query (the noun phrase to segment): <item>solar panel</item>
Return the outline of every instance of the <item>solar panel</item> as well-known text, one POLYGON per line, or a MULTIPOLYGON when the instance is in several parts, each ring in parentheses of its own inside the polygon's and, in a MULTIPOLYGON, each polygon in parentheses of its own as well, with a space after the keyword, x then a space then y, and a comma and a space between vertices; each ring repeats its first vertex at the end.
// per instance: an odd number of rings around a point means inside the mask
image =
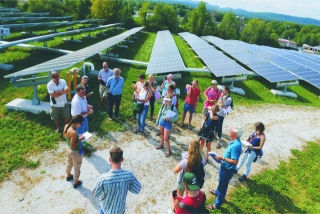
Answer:
POLYGON ((122 41, 133 34, 137 33, 145 27, 137 27, 125 32, 121 34, 105 40, 72 53, 65 55, 43 63, 37 65, 17 72, 4 76, 6 78, 11 78, 16 77, 36 74, 41 73, 47 71, 54 70, 58 71, 66 68, 83 60, 87 59, 103 50, 113 46, 122 41))
POLYGON ((249 74, 249 72, 233 60, 228 57, 216 49, 199 37, 193 34, 186 32, 182 33, 178 33, 191 47, 203 61, 206 65, 213 73, 216 77, 230 76, 244 74, 249 74))
POLYGON ((152 51, 150 60, 149 61, 146 73, 149 74, 154 74, 165 73, 176 72, 185 70, 185 66, 182 59, 178 49, 170 32, 170 31, 166 30, 164 31, 158 31, 152 51))

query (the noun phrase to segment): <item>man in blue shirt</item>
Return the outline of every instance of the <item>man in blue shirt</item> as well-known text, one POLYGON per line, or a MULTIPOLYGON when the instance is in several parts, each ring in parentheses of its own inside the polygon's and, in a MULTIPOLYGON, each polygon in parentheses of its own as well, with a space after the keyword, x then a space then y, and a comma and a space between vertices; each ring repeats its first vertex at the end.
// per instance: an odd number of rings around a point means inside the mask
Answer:
POLYGON ((114 117, 117 118, 118 118, 119 113, 119 109, 121 100, 122 90, 124 86, 124 79, 121 77, 120 76, 121 70, 118 68, 113 68, 114 76, 109 77, 108 81, 106 86, 109 87, 109 93, 108 98, 109 102, 108 111, 109 120, 112 120, 113 114, 113 107, 115 103, 116 109, 115 107, 114 117))
POLYGON ((235 172, 242 149, 241 142, 239 138, 241 137, 243 133, 243 128, 236 124, 229 129, 229 135, 232 140, 228 146, 223 156, 219 155, 215 156, 217 160, 222 160, 222 162, 219 170, 218 181, 219 181, 218 186, 216 190, 210 190, 209 192, 217 197, 214 203, 214 204, 208 206, 208 208, 213 210, 216 209, 220 208, 224 201, 228 187, 229 182, 235 172))

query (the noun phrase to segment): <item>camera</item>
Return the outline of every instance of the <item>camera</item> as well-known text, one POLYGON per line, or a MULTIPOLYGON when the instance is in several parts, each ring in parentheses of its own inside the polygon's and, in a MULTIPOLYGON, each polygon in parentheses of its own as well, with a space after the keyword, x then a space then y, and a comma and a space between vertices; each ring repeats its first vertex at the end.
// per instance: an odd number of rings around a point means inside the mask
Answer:
POLYGON ((172 192, 172 196, 174 200, 175 199, 177 195, 177 190, 173 190, 172 192))
POLYGON ((165 76, 164 79, 167 80, 167 76, 165 76))
POLYGON ((136 84, 136 81, 134 80, 131 81, 133 82, 131 83, 136 84))

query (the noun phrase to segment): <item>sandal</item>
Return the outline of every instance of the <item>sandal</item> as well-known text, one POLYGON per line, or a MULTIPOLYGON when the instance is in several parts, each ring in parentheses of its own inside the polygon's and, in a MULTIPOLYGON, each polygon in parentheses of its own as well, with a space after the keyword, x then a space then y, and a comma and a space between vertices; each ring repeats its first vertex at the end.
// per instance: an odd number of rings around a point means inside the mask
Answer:
POLYGON ((219 209, 213 204, 206 207, 211 210, 214 210, 219 209))
POLYGON ((141 131, 141 135, 144 137, 147 137, 146 133, 143 131, 141 131))
POLYGON ((163 144, 156 147, 157 151, 159 149, 164 149, 164 145, 163 144))
POLYGON ((217 194, 215 190, 209 190, 209 194, 210 193, 213 195, 217 196, 217 194))
POLYGON ((141 131, 140 130, 139 128, 136 129, 132 132, 135 133, 135 134, 141 131))
POLYGON ((216 146, 216 148, 221 148, 221 144, 219 143, 217 143, 216 146))
POLYGON ((170 157, 171 155, 171 151, 169 151, 171 150, 167 151, 165 155, 166 157, 170 157))

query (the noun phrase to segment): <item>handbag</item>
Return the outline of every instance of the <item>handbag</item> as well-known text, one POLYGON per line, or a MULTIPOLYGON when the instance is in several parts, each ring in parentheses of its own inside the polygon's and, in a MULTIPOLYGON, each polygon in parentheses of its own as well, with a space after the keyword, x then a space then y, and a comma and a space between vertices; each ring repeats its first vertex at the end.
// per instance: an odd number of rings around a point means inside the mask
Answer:
POLYGON ((137 111, 140 110, 140 107, 138 103, 134 101, 133 103, 132 101, 132 107, 131 107, 133 111, 137 111))
POLYGON ((156 101, 160 99, 161 98, 161 94, 156 90, 154 93, 154 96, 156 101))

